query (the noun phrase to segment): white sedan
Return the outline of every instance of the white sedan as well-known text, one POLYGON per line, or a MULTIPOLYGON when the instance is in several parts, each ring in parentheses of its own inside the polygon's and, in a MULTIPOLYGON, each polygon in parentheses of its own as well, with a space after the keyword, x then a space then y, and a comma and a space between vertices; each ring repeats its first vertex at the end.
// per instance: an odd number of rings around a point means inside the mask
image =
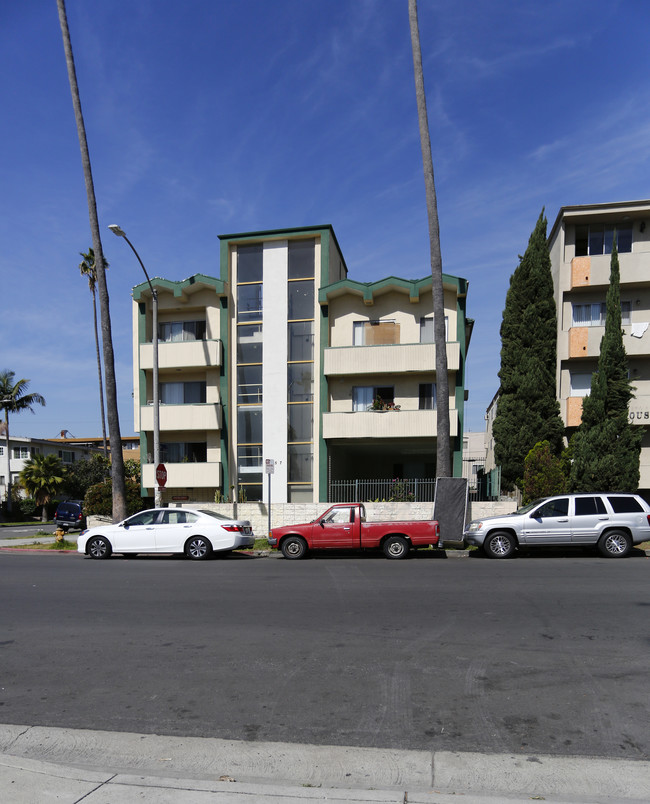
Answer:
POLYGON ((142 511, 116 524, 104 525, 83 531, 77 539, 78 551, 95 559, 108 559, 113 552, 129 555, 141 553, 185 553, 189 559, 200 560, 208 558, 213 552, 253 547, 255 538, 249 521, 231 519, 213 511, 201 509, 159 508, 142 511))

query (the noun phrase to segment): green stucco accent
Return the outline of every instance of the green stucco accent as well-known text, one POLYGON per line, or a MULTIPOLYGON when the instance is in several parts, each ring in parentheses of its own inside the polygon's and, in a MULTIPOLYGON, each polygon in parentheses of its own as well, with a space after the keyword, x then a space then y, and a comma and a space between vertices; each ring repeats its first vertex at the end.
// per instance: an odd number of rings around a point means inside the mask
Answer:
MULTIPOLYGON (((184 292, 187 288, 197 284, 202 284, 209 287, 213 287, 218 295, 222 295, 226 292, 224 282, 220 279, 197 273, 181 281, 174 281, 156 277, 152 278, 151 283, 155 288, 159 288, 173 293, 174 297, 182 297, 184 292)), ((143 292, 149 292, 149 283, 143 282, 133 288, 133 297, 135 301, 140 301, 143 292)))
MULTIPOLYGON (((324 314, 322 306, 319 324, 319 357, 321 369, 319 380, 319 388, 320 408, 318 412, 318 439, 319 457, 318 466, 314 467, 317 473, 318 493, 318 502, 327 502, 327 491, 328 485, 327 468, 328 464, 327 455, 327 445, 322 435, 323 429, 323 414, 328 410, 328 382, 322 370, 324 358, 324 350, 329 341, 329 332, 328 315, 324 314)), ((321 240, 321 260, 319 289, 323 282, 329 280, 330 256, 330 241, 328 235, 322 235, 321 240)))
MULTIPOLYGON (((229 437, 230 406, 229 381, 230 377, 229 340, 229 315, 228 300, 224 299, 226 305, 222 304, 220 312, 220 336, 222 343, 222 353, 220 383, 220 396, 222 407, 222 426, 220 432, 220 444, 223 481, 223 490, 224 498, 228 498, 230 494, 230 481, 231 473, 230 468, 229 437)), ((233 456, 233 461, 236 461, 236 456, 233 456)))
MULTIPOLYGON (((388 288, 394 288, 408 293, 410 302, 418 302, 423 292, 431 292, 432 281, 430 276, 415 280, 409 280, 394 276, 390 276, 374 282, 364 282, 348 279, 338 281, 320 288, 319 293, 319 303, 324 304, 328 303, 329 299, 345 293, 352 293, 362 296, 365 304, 374 304, 374 296, 377 292, 384 291, 388 288)), ((458 295, 464 295, 467 291, 467 280, 443 273, 443 284, 446 288, 455 290, 458 295)))

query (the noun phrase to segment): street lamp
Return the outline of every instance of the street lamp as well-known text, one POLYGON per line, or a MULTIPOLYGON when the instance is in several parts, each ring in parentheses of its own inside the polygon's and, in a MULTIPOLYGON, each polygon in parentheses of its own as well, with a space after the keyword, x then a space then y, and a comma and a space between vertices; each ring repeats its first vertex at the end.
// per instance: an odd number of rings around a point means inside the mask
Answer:
POLYGON ((154 503, 156 508, 161 507, 161 490, 155 473, 160 462, 160 434, 159 411, 160 406, 159 397, 159 383, 158 374, 159 370, 158 355, 158 298, 157 291, 153 286, 143 263, 137 251, 124 232, 117 224, 107 226, 116 236, 124 238, 134 253, 140 264, 147 280, 152 296, 152 304, 153 320, 152 324, 153 364, 153 405, 154 409, 153 434, 154 441, 153 450, 154 476, 154 486, 155 494, 154 503))

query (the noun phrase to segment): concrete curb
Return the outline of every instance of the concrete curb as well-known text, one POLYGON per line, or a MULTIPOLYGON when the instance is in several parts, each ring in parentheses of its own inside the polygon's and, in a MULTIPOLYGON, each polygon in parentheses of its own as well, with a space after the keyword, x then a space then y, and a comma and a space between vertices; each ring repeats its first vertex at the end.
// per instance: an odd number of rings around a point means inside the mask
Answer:
MULTIPOLYGON (((39 774, 41 789, 45 787, 43 776, 96 787, 106 783, 153 788, 153 797, 139 796, 137 801, 192 801, 196 798, 156 797, 162 788, 181 790, 207 790, 227 796, 210 800, 234 801, 234 792, 245 793, 243 786, 266 785, 264 795, 257 786, 236 801, 306 800, 441 803, 461 794, 463 802, 480 801, 530 800, 537 797, 543 800, 605 802, 647 802, 650 798, 650 762, 601 758, 415 751, 352 747, 228 741, 216 738, 177 737, 32 726, 0 725, 0 793, 6 801, 18 802, 17 797, 7 797, 12 773, 39 774), (293 790, 283 794, 276 786, 293 790)), ((109 794, 106 789, 98 801, 136 801, 136 797, 109 794)))

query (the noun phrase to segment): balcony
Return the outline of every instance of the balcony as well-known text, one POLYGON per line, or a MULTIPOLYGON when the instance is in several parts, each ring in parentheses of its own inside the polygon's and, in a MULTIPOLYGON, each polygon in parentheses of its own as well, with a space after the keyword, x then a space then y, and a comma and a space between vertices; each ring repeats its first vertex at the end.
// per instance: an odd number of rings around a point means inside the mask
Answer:
MULTIPOLYGON (((183 368, 194 368, 217 367, 221 365, 222 357, 222 340, 197 340, 195 341, 159 342, 158 347, 158 361, 160 369, 183 368)), ((139 349, 140 369, 153 369, 153 343, 141 343, 139 349)))
MULTIPOLYGON (((203 463, 191 462, 183 463, 165 463, 168 475, 166 488, 201 488, 220 487, 222 478, 222 468, 220 462, 207 462, 203 463)), ((153 488, 155 483, 155 468, 153 464, 142 464, 142 484, 144 488, 153 488)))
MULTIPOLYGON (((341 412, 323 414, 323 438, 328 439, 355 439, 370 438, 375 439, 398 438, 432 438, 437 436, 437 412, 428 410, 402 410, 392 411, 341 412)), ((450 409, 450 436, 458 435, 458 412, 454 409, 450 409)))
MULTIPOLYGON (((605 332, 605 326, 593 326, 589 327, 572 327, 568 332, 568 349, 566 353, 559 349, 559 359, 584 358, 598 358, 600 351, 600 344, 605 332)), ((630 324, 623 324, 623 344, 628 357, 641 356, 650 356, 650 327, 639 338, 631 335, 632 328, 630 324)), ((645 316, 650 319, 650 314, 645 316)))
MULTIPOLYGON (((176 405, 160 404, 160 431, 209 430, 221 430, 222 408, 221 403, 202 403, 198 404, 182 404, 176 405)), ((140 407, 140 429, 144 431, 153 431, 153 418, 154 408, 152 404, 140 407)))
MULTIPOLYGON (((367 346, 329 347, 324 349, 324 375, 329 376, 338 375, 389 374, 415 372, 435 372, 435 346, 431 344, 391 344, 367 346)), ((460 344, 456 342, 447 342, 447 359, 449 371, 457 371, 460 366, 460 344)))
MULTIPOLYGON (((571 263, 571 287, 601 287, 605 288, 610 284, 611 254, 604 254, 587 257, 575 257, 571 263)), ((638 285, 642 284, 647 285, 649 281, 650 254, 645 252, 619 254, 620 274, 620 283, 622 288, 629 284, 638 285)))

